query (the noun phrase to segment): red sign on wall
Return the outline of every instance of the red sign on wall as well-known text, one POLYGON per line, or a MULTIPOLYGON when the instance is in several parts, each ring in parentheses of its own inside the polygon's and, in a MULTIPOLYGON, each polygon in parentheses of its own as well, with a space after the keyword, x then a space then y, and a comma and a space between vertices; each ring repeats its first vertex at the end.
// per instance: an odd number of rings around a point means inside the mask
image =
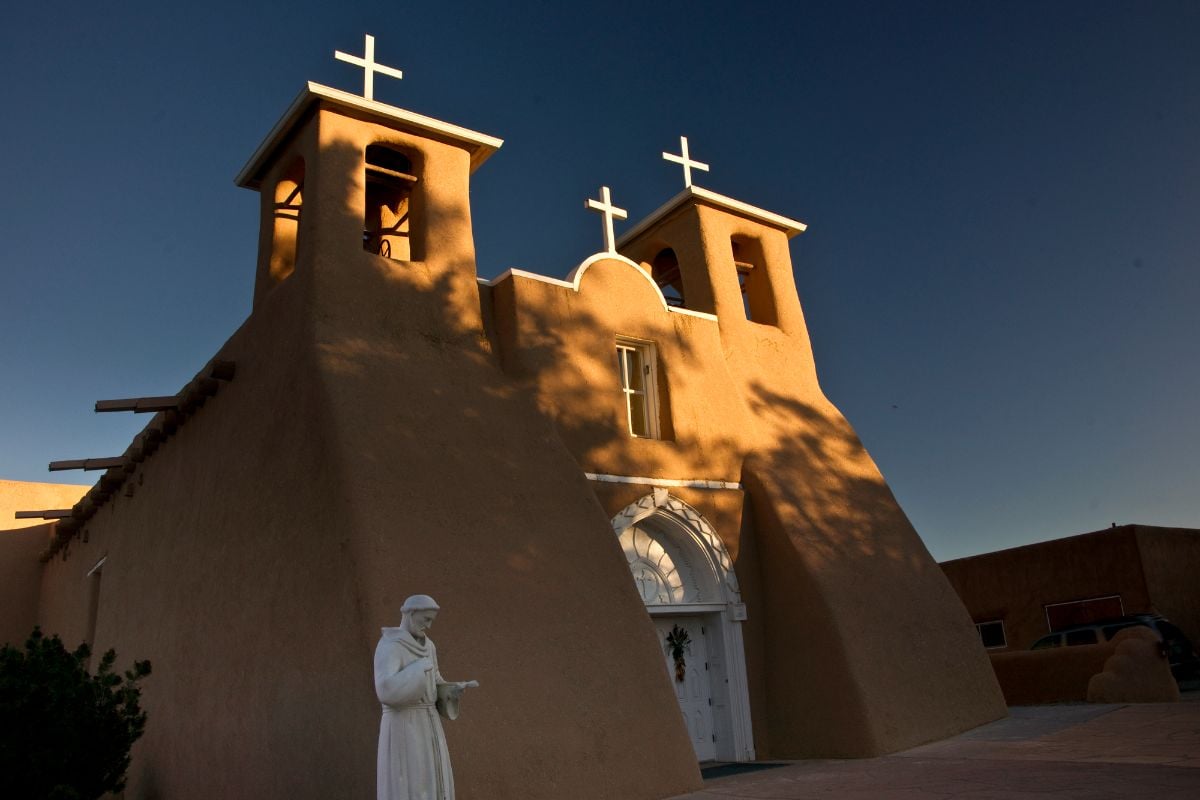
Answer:
POLYGON ((1102 597, 1064 603, 1049 604, 1044 606, 1050 632, 1055 632, 1069 627, 1088 624, 1101 620, 1124 616, 1123 604, 1119 595, 1102 597))

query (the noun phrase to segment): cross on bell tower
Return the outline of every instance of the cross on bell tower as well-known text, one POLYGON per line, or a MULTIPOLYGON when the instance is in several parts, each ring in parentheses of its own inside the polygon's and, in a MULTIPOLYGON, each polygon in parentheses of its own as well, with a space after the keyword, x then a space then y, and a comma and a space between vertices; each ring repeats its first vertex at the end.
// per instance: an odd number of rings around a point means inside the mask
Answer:
POLYGON ((399 79, 403 78, 403 71, 375 63, 375 38, 371 35, 366 33, 364 45, 364 56, 360 58, 340 51, 335 51, 335 59, 353 64, 364 69, 364 79, 363 98, 369 100, 373 100, 374 74, 377 72, 383 75, 399 79))
POLYGON ((680 138, 681 154, 670 154, 664 151, 662 154, 663 159, 680 164, 684 170, 684 176, 685 188, 689 188, 693 186, 691 171, 693 168, 703 171, 709 171, 709 165, 705 163, 693 160, 689 158, 688 141, 686 137, 682 136, 680 138))

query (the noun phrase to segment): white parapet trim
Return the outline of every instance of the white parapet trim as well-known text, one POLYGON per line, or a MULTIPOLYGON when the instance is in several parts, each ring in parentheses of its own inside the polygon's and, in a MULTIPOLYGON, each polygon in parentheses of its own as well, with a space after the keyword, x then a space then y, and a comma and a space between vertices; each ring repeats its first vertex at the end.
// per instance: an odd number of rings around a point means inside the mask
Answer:
POLYGON ((718 317, 714 314, 668 305, 661 290, 649 275, 636 264, 627 258, 618 254, 604 253, 597 253, 585 260, 568 275, 568 280, 557 279, 515 268, 511 268, 491 280, 477 276, 477 282, 486 286, 493 287, 506 280, 517 277, 545 283, 579 292, 579 288, 584 272, 595 263, 604 260, 613 260, 624 264, 633 269, 649 283, 658 296, 661 305, 667 312, 685 315, 716 322, 718 317))
POLYGON ((808 227, 805 223, 779 215, 706 189, 696 186, 689 186, 618 238, 616 245, 618 249, 624 248, 642 233, 682 207, 692 198, 710 205, 759 222, 783 231, 789 239, 805 231, 808 227))
POLYGON ((743 485, 739 482, 698 479, 668 479, 617 475, 585 472, 585 477, 589 480, 600 482, 643 485, 667 488, 685 488, 719 490, 743 490, 743 485))
POLYGON ((353 111, 364 112, 377 121, 463 146, 471 155, 471 172, 476 169, 504 143, 501 139, 423 115, 309 81, 235 178, 236 186, 257 189, 267 162, 304 117, 304 113, 312 104, 321 102, 353 111))

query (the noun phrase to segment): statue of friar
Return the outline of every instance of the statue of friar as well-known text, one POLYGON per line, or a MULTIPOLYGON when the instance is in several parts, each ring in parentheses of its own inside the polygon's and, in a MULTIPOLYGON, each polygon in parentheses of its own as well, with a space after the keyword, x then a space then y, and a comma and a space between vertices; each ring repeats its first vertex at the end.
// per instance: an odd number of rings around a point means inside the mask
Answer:
POLYGON ((426 635, 440 608, 428 595, 413 595, 402 604, 402 620, 399 627, 384 628, 374 658, 375 688, 383 709, 378 748, 377 769, 377 800, 454 800, 454 783, 440 715, 452 720, 457 718, 460 698, 466 688, 479 686, 476 681, 446 682, 439 673, 435 645, 426 635))

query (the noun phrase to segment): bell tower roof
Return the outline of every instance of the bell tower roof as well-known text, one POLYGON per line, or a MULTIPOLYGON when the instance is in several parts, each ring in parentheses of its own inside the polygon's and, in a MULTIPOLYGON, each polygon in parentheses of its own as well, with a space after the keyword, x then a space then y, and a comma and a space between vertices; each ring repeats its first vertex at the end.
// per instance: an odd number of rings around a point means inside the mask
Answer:
POLYGON ((334 109, 343 114, 463 147, 471 153, 471 172, 475 170, 504 143, 501 139, 357 95, 309 81, 234 179, 238 186, 257 190, 275 154, 294 131, 305 120, 310 109, 318 105, 334 109))
POLYGON ((782 231, 789 239, 805 231, 807 227, 805 223, 756 207, 746 203, 694 185, 689 185, 683 190, 622 235, 617 242, 618 250, 632 243, 645 233, 688 205, 707 205, 782 231))

